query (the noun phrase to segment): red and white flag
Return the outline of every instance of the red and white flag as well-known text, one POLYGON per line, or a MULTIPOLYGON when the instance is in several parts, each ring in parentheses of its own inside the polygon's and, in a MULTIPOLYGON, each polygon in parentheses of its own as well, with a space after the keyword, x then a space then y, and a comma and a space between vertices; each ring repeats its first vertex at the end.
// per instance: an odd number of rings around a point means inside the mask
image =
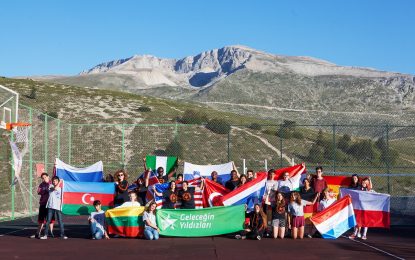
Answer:
POLYGON ((377 227, 390 228, 390 195, 380 193, 365 191, 354 190, 345 188, 341 188, 340 191, 341 197, 349 195, 351 196, 356 219, 358 226, 363 227, 377 227))
POLYGON ((221 197, 229 193, 230 191, 220 184, 213 181, 207 178, 204 179, 203 201, 203 207, 222 206, 222 202, 221 197))

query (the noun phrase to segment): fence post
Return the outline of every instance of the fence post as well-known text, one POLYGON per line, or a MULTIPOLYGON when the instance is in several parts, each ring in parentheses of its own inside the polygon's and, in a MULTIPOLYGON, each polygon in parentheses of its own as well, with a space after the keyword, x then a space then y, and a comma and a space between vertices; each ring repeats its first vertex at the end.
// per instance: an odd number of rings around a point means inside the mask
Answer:
POLYGON ((48 115, 44 114, 45 121, 44 138, 44 163, 46 172, 48 172, 48 115))
MULTIPOLYGON (((13 151, 11 151, 10 156, 11 157, 10 159, 12 164, 11 171, 11 220, 14 220, 15 214, 15 188, 14 181, 15 175, 14 168, 13 151)), ((12 143, 14 140, 14 134, 12 130, 11 133, 11 138, 10 136, 12 143)))
POLYGON ((387 180, 388 194, 390 194, 390 167, 389 146, 389 124, 386 124, 386 158, 386 165, 387 175, 387 180))
POLYGON ((333 146, 332 151, 333 155, 332 157, 333 161, 332 166, 333 164, 333 171, 335 174, 336 170, 336 124, 333 124, 332 129, 333 133, 332 142, 333 140, 332 148, 333 146))
MULTIPOLYGON (((30 192, 29 197, 29 214, 31 217, 32 213, 32 198, 31 194, 33 191, 33 141, 32 130, 32 126, 28 129, 29 133, 29 141, 28 139, 29 145, 29 188, 30 192)), ((32 117, 32 108, 29 108, 29 123, 32 125, 33 118, 32 117)))
POLYGON ((284 130, 283 128, 284 126, 280 124, 280 132, 279 130, 280 136, 280 168, 284 167, 283 166, 283 144, 284 130))
POLYGON ((125 158, 125 126, 126 125, 122 124, 122 151, 121 156, 123 158, 121 158, 123 170, 125 167, 125 160, 124 162, 125 158))
POLYGON ((57 123, 57 156, 60 160, 61 159, 60 154, 60 123, 61 123, 59 119, 56 120, 58 120, 57 123))
POLYGON ((230 131, 231 133, 231 128, 228 133, 228 139, 227 148, 228 152, 227 150, 228 160, 227 160, 229 163, 231 155, 230 152, 230 143, 231 139, 230 141, 231 136, 230 131))
POLYGON ((69 137, 68 144, 68 163, 71 164, 71 160, 72 146, 72 124, 69 124, 69 132, 68 139, 69 137))

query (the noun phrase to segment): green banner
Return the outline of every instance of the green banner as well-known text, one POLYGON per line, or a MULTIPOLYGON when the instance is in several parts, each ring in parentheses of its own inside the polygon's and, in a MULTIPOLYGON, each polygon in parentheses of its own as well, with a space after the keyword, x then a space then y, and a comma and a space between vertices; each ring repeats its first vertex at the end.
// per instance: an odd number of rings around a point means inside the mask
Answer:
POLYGON ((200 209, 185 209, 181 210, 169 209, 163 209, 157 210, 157 224, 160 230, 161 235, 169 236, 192 237, 212 236, 230 233, 239 231, 243 229, 243 225, 245 218, 245 205, 235 205, 237 206, 216 207, 200 209))

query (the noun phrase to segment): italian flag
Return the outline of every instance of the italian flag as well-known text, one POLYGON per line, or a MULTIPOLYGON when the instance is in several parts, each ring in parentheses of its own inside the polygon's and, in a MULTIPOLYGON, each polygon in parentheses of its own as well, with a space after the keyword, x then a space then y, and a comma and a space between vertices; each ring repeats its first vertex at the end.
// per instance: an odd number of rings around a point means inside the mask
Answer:
POLYGON ((126 207, 122 208, 118 208, 110 209, 105 212, 106 221, 108 232, 109 234, 113 234, 118 235, 125 237, 136 237, 140 236, 140 237, 144 235, 144 223, 142 218, 144 213, 145 207, 126 207))
POLYGON ((164 171, 164 175, 168 174, 176 167, 177 163, 177 157, 156 156, 147 155, 146 158, 146 165, 147 169, 151 169, 152 171, 156 171, 158 167, 163 167, 164 171))

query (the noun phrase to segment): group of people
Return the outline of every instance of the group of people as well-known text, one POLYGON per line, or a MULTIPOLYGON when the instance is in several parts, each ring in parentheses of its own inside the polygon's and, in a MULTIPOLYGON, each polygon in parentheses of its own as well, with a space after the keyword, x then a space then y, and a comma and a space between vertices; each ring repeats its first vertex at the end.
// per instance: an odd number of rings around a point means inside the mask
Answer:
MULTIPOLYGON (((246 213, 246 221, 244 225, 244 230, 234 236, 238 239, 250 238, 259 240, 266 236, 283 239, 286 235, 287 231, 291 230, 290 234, 293 239, 302 239, 307 231, 306 236, 311 238, 318 233, 309 220, 304 218, 304 206, 318 204, 318 211, 322 211, 336 201, 323 176, 323 167, 317 167, 315 176, 310 174, 302 181, 303 185, 299 191, 293 191, 293 184, 289 177, 289 173, 284 173, 282 180, 275 180, 275 169, 269 169, 262 202, 256 203, 252 212, 246 213)), ((124 170, 120 170, 115 173, 113 179, 106 179, 115 183, 114 207, 125 207, 145 205, 146 209, 143 216, 144 226, 144 237, 149 240, 157 240, 159 236, 159 229, 156 222, 156 202, 152 200, 146 203, 146 194, 150 187, 149 182, 151 169, 145 168, 145 173, 134 182, 136 188, 132 189, 127 180, 128 176, 124 170)), ((43 173, 41 176, 42 182, 37 189, 40 196, 38 220, 39 225, 36 234, 31 238, 47 239, 49 234, 53 236, 53 224, 57 219, 60 229, 60 238, 66 239, 61 209, 61 190, 59 186, 60 178, 54 175, 50 184, 48 173, 43 173), (45 228, 44 235, 41 235, 43 227, 45 228)), ((183 180, 183 174, 178 174, 174 180, 172 173, 164 174, 164 169, 160 166, 157 170, 157 177, 160 183, 165 183, 169 181, 169 188, 160 193, 152 186, 153 193, 157 196, 162 197, 162 209, 174 209, 179 202, 181 209, 195 209, 195 189, 203 189, 203 181, 196 187, 190 187, 188 182, 183 180)), ((93 203, 95 210, 88 219, 91 227, 91 238, 95 239, 110 238, 105 228, 105 219, 100 201, 96 199, 93 203)), ((233 190, 251 181, 256 178, 254 171, 250 170, 238 177, 238 171, 232 170, 230 179, 223 184, 228 190, 233 190)), ((371 191, 370 179, 365 178, 361 181, 355 173, 352 177, 352 183, 349 188, 353 189, 371 191)), ((357 237, 366 239, 367 227, 355 227, 354 233, 350 236, 351 240, 357 237)), ((218 178, 218 173, 214 171, 211 175, 211 180, 222 185, 222 181, 218 178)))

